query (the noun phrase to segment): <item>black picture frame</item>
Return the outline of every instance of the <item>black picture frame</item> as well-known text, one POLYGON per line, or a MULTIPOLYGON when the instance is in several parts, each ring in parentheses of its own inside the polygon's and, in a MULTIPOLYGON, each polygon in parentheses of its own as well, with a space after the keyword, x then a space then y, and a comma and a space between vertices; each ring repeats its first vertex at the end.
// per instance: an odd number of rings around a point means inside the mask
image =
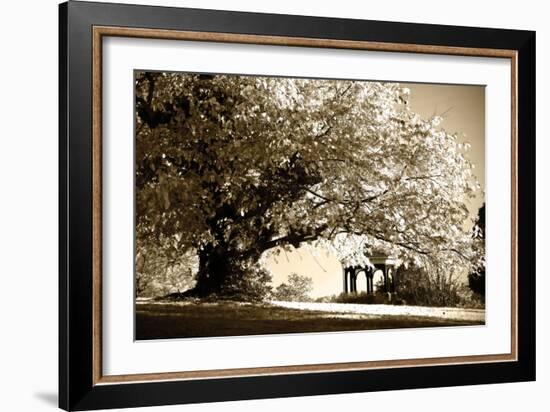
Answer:
POLYGON ((535 381, 535 32, 512 30, 265 14, 71 1, 59 5, 59 350, 59 406, 66 410, 83 410, 314 395, 525 381, 535 381), (94 258, 92 140, 93 124, 92 111, 92 43, 94 25, 138 28, 338 40, 515 51, 517 56, 517 270, 517 360, 344 371, 295 373, 237 377, 106 384, 97 384, 94 379, 94 306, 92 262, 94 258))

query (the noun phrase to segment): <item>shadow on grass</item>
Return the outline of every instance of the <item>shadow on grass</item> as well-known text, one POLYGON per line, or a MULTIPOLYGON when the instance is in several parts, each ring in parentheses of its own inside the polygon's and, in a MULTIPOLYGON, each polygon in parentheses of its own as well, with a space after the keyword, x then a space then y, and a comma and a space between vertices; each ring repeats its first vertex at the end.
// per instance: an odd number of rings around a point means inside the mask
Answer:
POLYGON ((136 340, 195 337, 213 337, 316 332, 333 332, 383 329, 475 325, 483 324, 483 322, 476 322, 414 316, 367 316, 347 315, 309 310, 292 309, 263 304, 242 304, 225 302, 217 304, 198 303, 188 304, 137 304, 136 309, 136 340))

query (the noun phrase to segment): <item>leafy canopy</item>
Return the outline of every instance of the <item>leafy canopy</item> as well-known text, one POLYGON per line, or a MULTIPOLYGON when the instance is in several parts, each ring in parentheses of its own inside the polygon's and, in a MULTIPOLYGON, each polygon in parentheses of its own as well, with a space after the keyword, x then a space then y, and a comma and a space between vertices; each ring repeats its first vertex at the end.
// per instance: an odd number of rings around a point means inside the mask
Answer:
POLYGON ((382 250, 418 267, 473 264, 480 256, 480 249, 464 226, 469 216, 467 201, 480 190, 466 155, 468 146, 459 142, 457 136, 439 128, 440 117, 424 120, 408 108, 409 90, 395 83, 355 81, 139 72, 136 76, 136 172, 138 245, 153 242, 165 245, 175 254, 188 250, 202 251, 209 247, 222 249, 230 259, 240 262, 255 261, 266 251, 299 246, 305 242, 329 242, 342 260, 359 263, 364 250, 382 250))

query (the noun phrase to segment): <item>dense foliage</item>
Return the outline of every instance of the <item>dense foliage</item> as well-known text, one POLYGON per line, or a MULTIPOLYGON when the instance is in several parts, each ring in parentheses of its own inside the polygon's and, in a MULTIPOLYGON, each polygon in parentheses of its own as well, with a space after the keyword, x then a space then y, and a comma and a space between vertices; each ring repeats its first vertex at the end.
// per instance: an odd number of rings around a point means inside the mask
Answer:
POLYGON ((313 280, 311 277, 303 276, 293 273, 288 276, 288 281, 281 284, 274 290, 273 299, 283 301, 300 301, 302 302, 311 300, 310 294, 313 289, 313 280))
POLYGON ((195 282, 194 277, 198 267, 198 261, 196 255, 189 250, 176 256, 166 253, 166 247, 152 247, 148 248, 143 246, 138 249, 136 260, 136 274, 135 291, 137 297, 150 297, 161 296, 174 293, 180 293, 188 289, 193 286, 195 282))
POLYGON ((436 270, 429 272, 420 268, 409 268, 398 271, 398 278, 399 286, 397 295, 399 300, 406 304, 411 305, 449 307, 457 306, 466 303, 462 292, 462 284, 458 280, 457 274, 447 272, 442 270, 436 270))
POLYGON ((263 275, 257 263, 267 253, 318 241, 331 244, 342 261, 360 261, 365 248, 386 250, 407 265, 428 268, 470 268, 483 253, 464 226, 469 214, 465 203, 480 190, 465 154, 468 147, 439 127, 440 118, 423 120, 408 108, 409 90, 394 83, 167 73, 137 72, 136 77, 136 137, 137 247, 141 254, 158 247, 174 260, 189 253, 196 254, 198 261, 195 286, 186 293, 196 296, 233 293, 263 275))

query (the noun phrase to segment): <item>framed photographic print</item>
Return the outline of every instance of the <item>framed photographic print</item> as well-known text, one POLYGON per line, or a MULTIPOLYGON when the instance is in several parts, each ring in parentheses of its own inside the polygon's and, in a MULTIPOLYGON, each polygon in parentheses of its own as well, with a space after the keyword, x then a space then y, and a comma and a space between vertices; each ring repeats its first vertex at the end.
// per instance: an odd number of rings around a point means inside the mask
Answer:
POLYGON ((523 31, 82 2, 60 4, 60 408, 80 410, 535 380, 535 32, 523 31))

